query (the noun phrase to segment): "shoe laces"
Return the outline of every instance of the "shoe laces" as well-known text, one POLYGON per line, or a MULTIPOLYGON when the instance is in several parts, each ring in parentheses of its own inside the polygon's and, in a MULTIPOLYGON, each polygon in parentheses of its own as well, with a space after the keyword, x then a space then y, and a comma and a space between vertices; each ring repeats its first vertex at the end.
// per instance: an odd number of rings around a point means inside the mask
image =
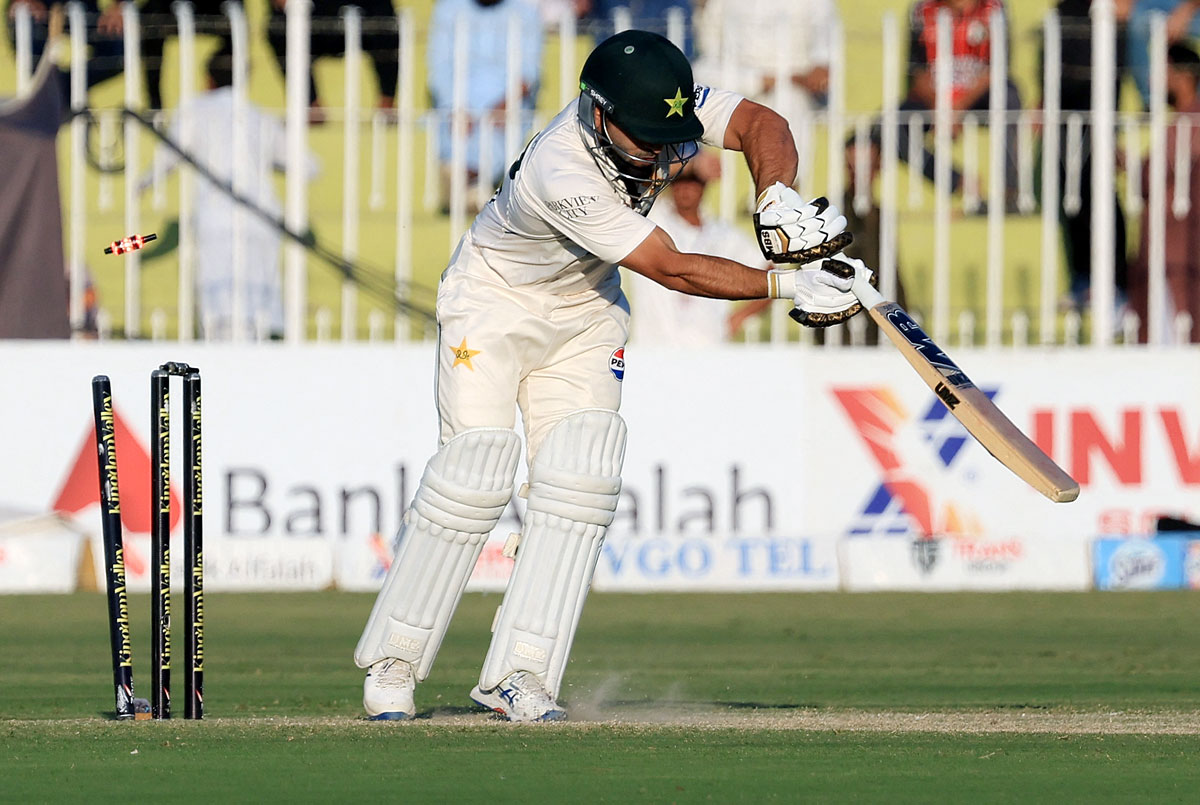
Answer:
POLYGON ((411 664, 401 660, 392 660, 371 674, 375 677, 375 687, 385 689, 395 689, 409 687, 415 685, 411 664))
POLYGON ((536 676, 531 673, 523 671, 515 674, 509 679, 506 687, 511 689, 514 705, 518 700, 523 706, 542 705, 546 708, 554 708, 555 704, 536 676))

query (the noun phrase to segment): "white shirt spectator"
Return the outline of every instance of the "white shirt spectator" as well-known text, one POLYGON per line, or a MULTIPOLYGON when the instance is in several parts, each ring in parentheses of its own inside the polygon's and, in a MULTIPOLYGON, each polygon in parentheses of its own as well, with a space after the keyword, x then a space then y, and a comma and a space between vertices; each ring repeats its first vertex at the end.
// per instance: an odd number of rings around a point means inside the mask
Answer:
MULTIPOLYGON (((235 234, 235 204, 228 194, 201 175, 195 177, 191 202, 191 220, 196 246, 196 283, 200 322, 205 339, 228 339, 232 331, 233 267, 233 244, 236 236, 244 246, 242 263, 244 303, 243 333, 251 339, 264 329, 271 334, 282 333, 284 324, 279 259, 281 232, 257 214, 244 210, 235 234)), ((286 168, 286 141, 283 123, 246 102, 244 148, 234 148, 234 98, 231 86, 214 88, 181 105, 167 135, 218 179, 232 184, 236 161, 240 191, 256 206, 278 220, 283 208, 273 187, 272 172, 286 168)), ((175 152, 161 145, 157 164, 169 172, 181 162, 175 152)), ((315 156, 308 155, 308 174, 310 178, 317 172, 315 156)))
MULTIPOLYGON (((734 304, 727 300, 700 297, 672 291, 633 271, 623 271, 622 281, 631 298, 631 343, 638 346, 708 347, 729 341, 729 321, 734 304)), ((681 252, 707 254, 727 258, 747 265, 767 267, 764 259, 752 236, 733 225, 701 213, 701 226, 694 225, 678 215, 671 197, 657 202, 648 217, 668 234, 681 252)))
POLYGON ((833 32, 839 18, 834 0, 708 0, 695 16, 700 55, 695 65, 696 82, 718 85, 770 106, 790 122, 799 155, 799 181, 802 191, 810 187, 813 155, 812 117, 815 109, 825 105, 827 70, 830 63, 833 32), (780 75, 788 78, 782 82, 776 81, 780 75), (726 62, 732 73, 726 76, 726 62))

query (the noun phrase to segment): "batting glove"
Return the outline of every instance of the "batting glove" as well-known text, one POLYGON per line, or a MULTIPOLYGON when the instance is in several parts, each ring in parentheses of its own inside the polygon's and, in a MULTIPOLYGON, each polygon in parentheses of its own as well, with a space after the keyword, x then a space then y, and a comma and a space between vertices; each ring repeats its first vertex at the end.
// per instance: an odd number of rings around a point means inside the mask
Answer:
POLYGON ((808 263, 830 257, 845 249, 853 240, 852 235, 844 231, 847 224, 845 217, 823 197, 806 202, 791 188, 777 182, 760 194, 754 219, 758 243, 766 259, 774 263, 808 263))
POLYGON ((871 286, 877 282, 874 272, 860 260, 839 254, 836 259, 824 261, 824 266, 800 269, 771 269, 768 273, 769 295, 776 298, 791 298, 795 306, 789 315, 803 326, 822 328, 841 323, 856 315, 863 307, 852 288, 857 284, 871 286))

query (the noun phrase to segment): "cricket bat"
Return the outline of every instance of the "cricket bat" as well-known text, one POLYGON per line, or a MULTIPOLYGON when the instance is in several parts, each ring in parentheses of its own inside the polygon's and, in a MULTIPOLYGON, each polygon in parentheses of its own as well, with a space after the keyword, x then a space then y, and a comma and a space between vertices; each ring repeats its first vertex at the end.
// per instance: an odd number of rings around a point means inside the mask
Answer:
POLYGON ((952 414, 991 455, 1051 501, 1064 503, 1076 500, 1080 491, 1078 483, 1035 444, 989 399, 921 328, 900 305, 886 300, 866 282, 857 282, 852 290, 880 328, 952 414))

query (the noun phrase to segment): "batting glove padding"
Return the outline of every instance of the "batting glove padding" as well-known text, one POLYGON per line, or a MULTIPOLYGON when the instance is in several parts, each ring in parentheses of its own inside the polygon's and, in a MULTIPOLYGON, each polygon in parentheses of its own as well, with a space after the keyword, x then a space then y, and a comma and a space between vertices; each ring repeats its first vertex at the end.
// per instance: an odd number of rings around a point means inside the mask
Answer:
POLYGON ((851 234, 844 231, 847 224, 845 217, 823 197, 806 202, 791 188, 777 182, 765 190, 759 197, 754 220, 758 243, 766 259, 774 263, 807 263, 831 257, 849 246, 853 239, 851 234))
POLYGON ((769 289, 771 297, 792 298, 795 306, 789 315, 802 325, 821 328, 839 324, 854 316, 863 308, 851 287, 857 283, 877 284, 876 274, 860 260, 839 255, 836 259, 825 260, 821 266, 801 269, 773 269, 769 272, 769 289))

